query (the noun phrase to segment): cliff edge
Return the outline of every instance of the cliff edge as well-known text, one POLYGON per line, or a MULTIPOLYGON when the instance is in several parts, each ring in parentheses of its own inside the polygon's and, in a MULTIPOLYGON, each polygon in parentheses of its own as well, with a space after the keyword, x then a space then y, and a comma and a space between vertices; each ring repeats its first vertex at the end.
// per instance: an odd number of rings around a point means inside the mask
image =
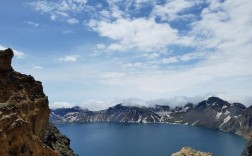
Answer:
POLYGON ((60 133, 57 128, 49 124, 48 121, 50 112, 48 104, 48 98, 44 93, 42 84, 40 81, 36 81, 32 76, 25 75, 14 71, 11 65, 12 58, 14 54, 10 48, 5 50, 0 50, 0 155, 5 156, 20 155, 24 156, 28 155, 41 156, 49 156, 66 155, 70 156, 75 155, 69 146, 70 140, 60 133))

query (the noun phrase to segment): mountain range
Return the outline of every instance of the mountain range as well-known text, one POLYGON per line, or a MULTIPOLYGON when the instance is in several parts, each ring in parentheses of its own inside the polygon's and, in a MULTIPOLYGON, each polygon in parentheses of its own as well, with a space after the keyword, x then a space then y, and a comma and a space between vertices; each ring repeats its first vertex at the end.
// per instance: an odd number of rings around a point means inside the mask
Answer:
POLYGON ((197 104, 189 103, 183 106, 180 106, 173 108, 167 105, 157 105, 154 107, 148 107, 126 106, 122 104, 118 104, 114 106, 104 110, 96 111, 91 111, 87 109, 81 109, 80 107, 66 108, 60 108, 51 110, 50 117, 50 122, 55 123, 83 122, 114 122, 137 123, 159 123, 182 124, 191 125, 204 127, 208 128, 215 129, 236 134, 241 136, 245 138, 250 138, 252 133, 252 106, 248 107, 240 103, 230 103, 220 98, 216 97, 209 97, 208 99, 201 102, 197 104))

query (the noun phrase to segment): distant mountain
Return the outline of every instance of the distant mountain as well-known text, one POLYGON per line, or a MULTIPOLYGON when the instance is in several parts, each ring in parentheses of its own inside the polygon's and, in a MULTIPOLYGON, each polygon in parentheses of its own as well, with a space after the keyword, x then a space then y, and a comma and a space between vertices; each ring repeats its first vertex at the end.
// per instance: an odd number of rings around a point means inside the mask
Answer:
POLYGON ((113 107, 110 107, 107 109, 99 111, 90 111, 86 109, 84 110, 78 107, 68 108, 63 108, 51 110, 50 120, 52 123, 75 122, 116 122, 139 123, 162 123, 181 124, 185 124, 192 125, 221 130, 221 131, 234 133, 242 136, 246 138, 250 138, 252 131, 252 106, 247 108, 243 104, 237 103, 230 103, 221 99, 217 97, 211 97, 197 104, 189 103, 182 107, 176 107, 172 109, 168 106, 162 105, 156 105, 154 108, 150 107, 123 106, 123 104, 119 104, 113 107))

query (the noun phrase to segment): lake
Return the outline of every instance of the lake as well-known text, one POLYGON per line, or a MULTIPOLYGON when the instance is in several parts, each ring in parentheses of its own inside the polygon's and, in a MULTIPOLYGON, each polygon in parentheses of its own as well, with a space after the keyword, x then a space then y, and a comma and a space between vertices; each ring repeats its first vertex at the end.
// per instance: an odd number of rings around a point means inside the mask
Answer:
POLYGON ((160 124, 138 124, 116 123, 77 123, 75 124, 68 124, 56 125, 62 133, 68 136, 71 140, 71 146, 75 152, 81 156, 169 156, 173 153, 179 151, 181 147, 188 146, 198 150, 214 153, 215 156, 239 156, 245 146, 246 140, 236 135, 199 127, 188 126, 184 125, 160 124))

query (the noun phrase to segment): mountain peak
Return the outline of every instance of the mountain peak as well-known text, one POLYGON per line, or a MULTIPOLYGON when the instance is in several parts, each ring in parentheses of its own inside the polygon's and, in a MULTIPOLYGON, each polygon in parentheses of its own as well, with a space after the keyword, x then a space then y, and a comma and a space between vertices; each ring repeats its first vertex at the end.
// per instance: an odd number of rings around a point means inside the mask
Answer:
POLYGON ((209 97, 206 102, 207 105, 215 105, 224 106, 224 105, 228 106, 231 104, 229 103, 226 101, 225 101, 218 97, 209 97))
POLYGON ((212 96, 208 98, 207 101, 212 102, 219 102, 217 101, 222 102, 225 101, 221 99, 221 98, 213 96, 212 96))
POLYGON ((122 103, 120 103, 116 105, 112 108, 119 109, 117 108, 122 108, 123 107, 122 103))

